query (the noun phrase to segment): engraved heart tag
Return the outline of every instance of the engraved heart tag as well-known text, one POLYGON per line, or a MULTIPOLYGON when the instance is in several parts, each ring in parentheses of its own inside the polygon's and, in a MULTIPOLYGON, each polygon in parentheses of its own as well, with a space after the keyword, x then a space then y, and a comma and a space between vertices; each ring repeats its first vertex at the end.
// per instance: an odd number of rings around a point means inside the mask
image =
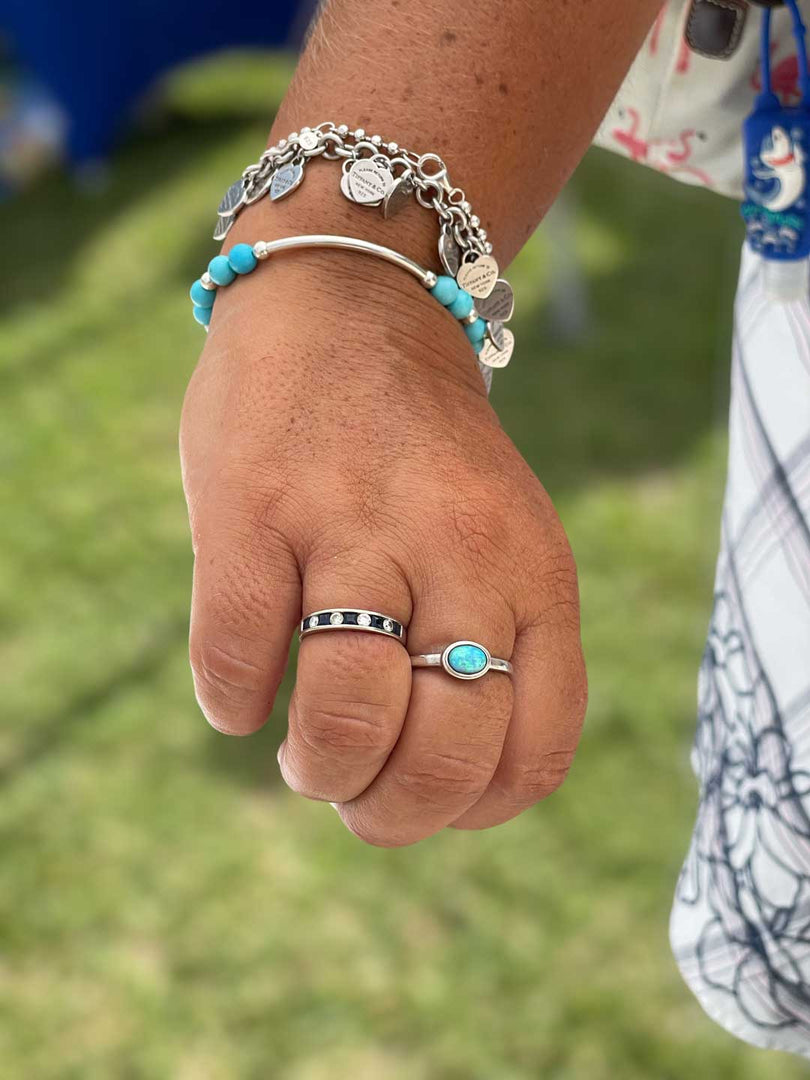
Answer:
POLYGON ((498 278, 498 264, 492 256, 484 255, 473 261, 463 262, 456 276, 457 284, 474 298, 487 298, 492 291, 498 278))
POLYGON ((277 169, 274 173, 270 185, 269 194, 271 201, 277 201, 287 196, 299 186, 302 181, 304 173, 302 163, 291 162, 277 169))
POLYGON ((498 279, 487 297, 481 298, 476 305, 476 309, 481 317, 487 320, 494 320, 502 322, 508 322, 514 312, 514 295, 510 284, 504 279, 498 279))
POLYGON ((490 321, 487 325, 487 332, 490 340, 500 352, 503 348, 505 339, 504 334, 504 326, 502 322, 498 321, 490 321))
POLYGON ((461 262, 461 255, 459 247, 449 231, 442 230, 439 238, 438 247, 440 260, 445 270, 448 275, 455 278, 459 270, 461 262))
POLYGON ((415 187, 413 173, 409 169, 395 180, 383 200, 383 216, 387 219, 391 218, 406 206, 415 187))
POLYGON ((487 340, 478 355, 478 361, 488 367, 500 369, 507 366, 511 358, 514 348, 514 335, 509 329, 503 329, 503 347, 499 350, 492 340, 487 340))
POLYGON ((348 171, 348 188, 354 201, 363 205, 378 205, 388 193, 393 184, 393 177, 389 169, 368 159, 355 161, 348 171))

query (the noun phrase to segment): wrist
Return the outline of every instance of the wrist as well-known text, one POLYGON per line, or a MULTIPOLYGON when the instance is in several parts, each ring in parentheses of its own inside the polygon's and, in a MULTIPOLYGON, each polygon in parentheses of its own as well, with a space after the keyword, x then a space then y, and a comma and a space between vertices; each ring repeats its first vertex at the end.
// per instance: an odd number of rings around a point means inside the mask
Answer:
MULTIPOLYGON (((265 197, 244 208, 236 218, 223 246, 225 252, 238 242, 255 243, 258 239, 271 240, 286 236, 317 233, 345 235, 380 244, 402 253, 426 268, 442 274, 438 258, 438 232, 435 215, 411 199, 393 219, 386 219, 379 211, 356 205, 345 198, 339 188, 335 162, 315 159, 308 162, 304 179, 292 195, 275 201, 265 197)), ((339 256, 355 263, 355 256, 339 256)))
MULTIPOLYGON (((339 250, 303 249, 275 254, 232 287, 221 290, 210 334, 214 339, 227 327, 240 326, 249 334, 288 315, 300 325, 302 307, 307 309, 305 339, 311 343, 332 333, 353 335, 356 344, 364 344, 373 327, 383 335, 377 346, 409 353, 440 370, 455 369, 466 375, 477 390, 484 390, 474 351, 459 322, 447 312, 418 280, 402 269, 369 255, 339 250)), ((222 248, 226 254, 237 244, 317 233, 350 236, 389 247, 429 269, 441 272, 437 249, 438 235, 434 216, 416 203, 408 206, 392 221, 347 202, 334 185, 334 172, 323 163, 311 162, 304 182, 292 198, 274 202, 264 197, 239 214, 222 248)))

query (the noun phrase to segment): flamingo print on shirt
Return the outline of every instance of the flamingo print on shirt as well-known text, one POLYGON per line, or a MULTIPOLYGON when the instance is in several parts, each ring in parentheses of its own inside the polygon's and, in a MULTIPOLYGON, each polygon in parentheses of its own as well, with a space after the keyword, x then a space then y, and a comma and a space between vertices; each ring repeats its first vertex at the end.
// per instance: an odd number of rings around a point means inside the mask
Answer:
POLYGON ((640 134, 642 120, 640 112, 632 106, 622 110, 626 125, 612 129, 611 135, 615 142, 625 150, 633 161, 646 164, 667 175, 683 173, 689 174, 707 187, 712 187, 711 178, 702 170, 689 163, 694 152, 695 140, 702 140, 705 136, 693 129, 684 129, 674 139, 644 139, 640 134))

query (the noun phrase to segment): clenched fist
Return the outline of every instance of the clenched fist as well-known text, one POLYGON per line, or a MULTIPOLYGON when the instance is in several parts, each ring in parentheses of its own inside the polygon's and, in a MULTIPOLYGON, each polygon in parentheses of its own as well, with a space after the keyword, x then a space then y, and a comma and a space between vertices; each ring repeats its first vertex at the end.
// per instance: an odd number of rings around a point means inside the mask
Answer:
POLYGON ((408 845, 449 825, 479 829, 506 821, 558 788, 568 769, 580 734, 586 699, 575 566, 565 535, 546 492, 504 432, 487 400, 471 346, 454 320, 402 272, 358 255, 299 252, 270 260, 219 297, 206 346, 187 392, 182 422, 181 449, 195 556, 190 656, 199 703, 212 726, 228 734, 250 735, 266 721, 283 674, 291 640, 303 613, 329 608, 364 608, 392 615, 408 627, 407 647, 384 636, 360 632, 322 632, 302 640, 287 735, 278 756, 286 784, 306 797, 334 802, 346 827, 371 844, 408 845), (514 677, 493 673, 465 683, 438 669, 412 670, 407 653, 437 652, 457 639, 473 639, 514 664, 514 677))

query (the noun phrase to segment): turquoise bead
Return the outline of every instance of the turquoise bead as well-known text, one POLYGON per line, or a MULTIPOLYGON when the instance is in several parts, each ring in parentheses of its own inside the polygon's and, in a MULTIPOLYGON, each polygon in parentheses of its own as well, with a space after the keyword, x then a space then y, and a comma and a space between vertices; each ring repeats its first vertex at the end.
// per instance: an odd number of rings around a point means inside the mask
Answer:
POLYGON ((211 260, 208 267, 208 271, 211 278, 217 285, 226 286, 235 280, 236 274, 225 255, 218 255, 211 260))
POLYGON ((193 318, 201 325, 206 326, 209 324, 212 312, 212 308, 206 308, 195 305, 193 308, 193 318))
POLYGON ((458 295, 459 291, 459 287, 454 279, 446 275, 439 276, 436 284, 430 291, 436 300, 441 304, 446 307, 453 303, 458 295))
POLYGON ((228 254, 227 258, 230 266, 237 274, 247 274, 254 270, 258 261, 253 251, 252 246, 246 243, 241 243, 234 246, 228 254))
POLYGON ((458 294, 451 304, 448 305, 448 310, 452 315, 458 319, 462 319, 469 315, 472 310, 474 305, 472 296, 463 289, 459 289, 458 294))
POLYGON ((190 297, 194 305, 203 308, 208 308, 212 307, 215 299, 215 290, 207 289, 203 286, 199 278, 192 285, 189 292, 190 297))
POLYGON ((468 324, 463 327, 465 333, 472 342, 482 341, 486 333, 487 325, 485 320, 479 317, 472 324, 468 324))
POLYGON ((484 347, 485 343, 485 339, 481 339, 472 342, 473 348, 475 353, 478 354, 481 352, 484 347))
POLYGON ((486 669, 488 665, 487 655, 480 646, 469 644, 460 644, 451 649, 447 655, 447 665, 455 672, 461 675, 471 676, 482 674, 486 669))

